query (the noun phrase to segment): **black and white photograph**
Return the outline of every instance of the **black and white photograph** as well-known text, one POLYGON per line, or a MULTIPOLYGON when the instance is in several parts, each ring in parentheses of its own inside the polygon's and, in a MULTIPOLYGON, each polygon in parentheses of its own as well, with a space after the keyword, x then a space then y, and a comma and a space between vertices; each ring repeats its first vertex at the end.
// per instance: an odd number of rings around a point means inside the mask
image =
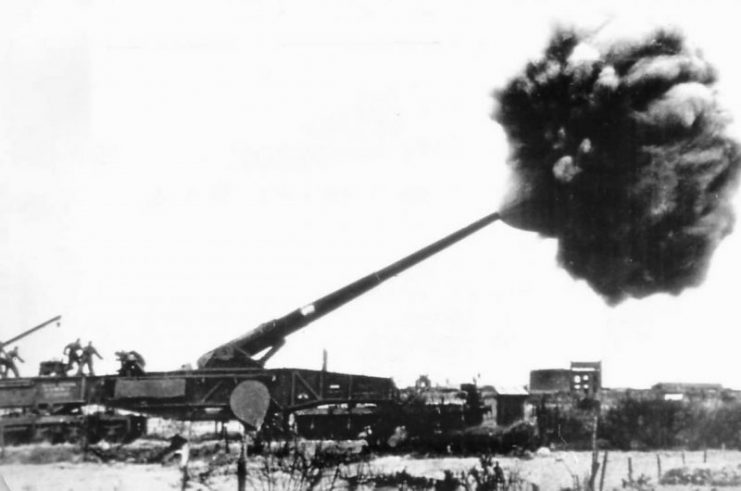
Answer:
POLYGON ((741 489, 741 340, 737 296, 741 289, 741 200, 741 9, 732 0, 521 0, 460 2, 431 0, 10 0, 0 3, 0 491, 130 491, 149 490, 714 491, 741 489))

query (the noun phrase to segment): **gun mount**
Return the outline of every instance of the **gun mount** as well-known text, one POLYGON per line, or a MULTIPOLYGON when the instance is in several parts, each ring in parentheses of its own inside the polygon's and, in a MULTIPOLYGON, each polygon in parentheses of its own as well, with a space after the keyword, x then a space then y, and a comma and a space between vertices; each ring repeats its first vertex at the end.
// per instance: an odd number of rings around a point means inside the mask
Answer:
POLYGON ((284 316, 262 324, 247 333, 204 354, 198 361, 198 368, 219 368, 262 367, 265 363, 285 342, 286 337, 339 307, 371 290, 386 280, 402 272, 463 239, 484 227, 502 218, 502 214, 496 211, 423 248, 379 270, 359 279, 284 316), (255 357, 267 349, 260 358, 255 357))
POLYGON ((0 343, 0 348, 7 346, 17 341, 26 337, 36 331, 56 322, 58 327, 61 320, 61 316, 57 316, 51 319, 50 319, 45 322, 27 330, 23 332, 4 342, 0 343))

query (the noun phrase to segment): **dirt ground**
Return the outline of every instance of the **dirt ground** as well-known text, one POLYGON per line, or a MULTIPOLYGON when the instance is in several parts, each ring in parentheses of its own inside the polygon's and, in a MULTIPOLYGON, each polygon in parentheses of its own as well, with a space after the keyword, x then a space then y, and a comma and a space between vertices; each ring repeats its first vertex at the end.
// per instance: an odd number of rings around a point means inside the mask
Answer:
MULTIPOLYGON (((83 462, 71 455, 62 453, 59 458, 68 461, 56 461, 46 458, 40 460, 38 450, 30 447, 12 450, 0 467, 0 473, 12 491, 114 491, 133 491, 181 489, 181 474, 175 462, 166 465, 116 462, 108 463, 83 462), (23 463, 23 452, 28 453, 29 461, 46 461, 46 463, 23 463)), ((574 477, 583 478, 588 474, 591 456, 588 452, 554 452, 527 459, 500 457, 498 461, 508 474, 513 472, 528 482, 537 484, 544 491, 565 489, 573 486, 574 477)), ((633 480, 644 476, 652 489, 683 491, 688 490, 710 490, 711 486, 656 486, 658 469, 657 454, 660 458, 662 472, 683 466, 683 452, 609 452, 604 482, 604 490, 623 489, 623 481, 629 477, 629 459, 633 480)), ((343 472, 390 473, 405 471, 411 475, 442 479, 445 470, 456 472, 465 471, 479 464, 477 457, 439 457, 429 458, 393 455, 371 457, 367 462, 346 465, 343 472)), ((684 452, 684 466, 692 468, 705 468, 738 467, 741 462, 741 451, 708 450, 706 458, 704 452, 684 452)), ((256 458, 250 461, 248 489, 262 490, 300 489, 300 485, 294 480, 278 476, 266 477, 264 462, 256 458)), ((203 482, 193 479, 186 489, 224 491, 237 489, 235 466, 230 462, 203 482)), ((194 459, 191 463, 192 474, 196 475, 208 465, 204 460, 194 459)), ((334 480, 335 489, 348 489, 338 480, 334 480)), ((328 484, 317 489, 330 489, 328 484)))

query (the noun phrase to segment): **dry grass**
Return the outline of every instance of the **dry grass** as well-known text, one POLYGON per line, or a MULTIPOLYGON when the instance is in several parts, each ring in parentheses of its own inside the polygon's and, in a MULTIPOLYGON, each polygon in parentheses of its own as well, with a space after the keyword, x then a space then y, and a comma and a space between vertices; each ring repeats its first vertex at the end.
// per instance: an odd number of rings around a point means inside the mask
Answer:
MULTIPOLYGON (((345 462, 325 462, 320 466, 309 458, 303 462, 288 459, 276 460, 271 457, 252 457, 248 464, 248 489, 263 490, 308 490, 314 482, 314 489, 361 489, 411 489, 419 489, 426 485, 441 487, 440 483, 465 475, 473 468, 482 468, 478 457, 430 457, 387 455, 345 462)), ((0 471, 13 491, 40 491, 48 489, 69 491, 180 489, 180 474, 176 464, 137 464, 117 462, 101 463, 80 462, 74 448, 42 446, 15 447, 13 461, 4 461, 0 471)), ((707 452, 707 463, 702 452, 684 452, 675 451, 655 452, 609 452, 604 490, 708 490, 715 486, 698 483, 691 485, 658 484, 657 454, 661 460, 663 475, 670 475, 670 469, 685 467, 690 469, 707 468, 714 469, 737 468, 741 461, 741 452, 713 450, 707 452), (633 480, 629 480, 629 460, 633 480)), ((575 489, 575 476, 581 483, 589 471, 592 455, 588 452, 555 452, 549 455, 525 459, 509 457, 496 457, 507 476, 515 475, 520 483, 536 483, 542 491, 575 489)), ((187 489, 236 490, 236 454, 212 454, 204 447, 190 465, 192 478, 187 489), (202 481, 198 479, 199 473, 210 471, 202 481)), ((141 450, 146 451, 153 444, 147 443, 141 450)))

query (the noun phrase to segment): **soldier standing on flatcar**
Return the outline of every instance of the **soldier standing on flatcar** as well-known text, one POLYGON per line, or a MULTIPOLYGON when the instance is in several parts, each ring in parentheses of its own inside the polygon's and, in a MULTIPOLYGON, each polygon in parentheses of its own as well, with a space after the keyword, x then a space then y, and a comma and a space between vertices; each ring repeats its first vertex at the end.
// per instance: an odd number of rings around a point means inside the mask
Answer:
MULTIPOLYGON (((0 361, 0 378, 6 378, 7 373, 7 369, 5 365, 2 361, 0 361)), ((2 342, 0 342, 0 360, 4 360, 6 357, 7 359, 7 354, 4 348, 5 348, 5 344, 2 342)))
POLYGON ((81 362, 80 358, 82 350, 82 348, 79 337, 73 342, 64 347, 63 354, 68 357, 67 366, 67 370, 71 370, 76 363, 78 367, 78 375, 81 369, 81 362))
POLYGON ((17 367, 15 363, 15 359, 25 364, 25 362, 20 356, 18 352, 18 347, 14 347, 13 349, 7 352, 3 350, 0 356, 0 364, 3 368, 2 374, 2 378, 7 378, 8 372, 12 372, 17 379, 19 376, 19 372, 17 367))
POLYGON ((82 353, 80 357, 78 375, 82 375, 84 366, 87 366, 88 368, 89 375, 94 376, 93 356, 97 356, 101 361, 103 358, 97 351, 93 346, 91 341, 82 349, 82 353))

